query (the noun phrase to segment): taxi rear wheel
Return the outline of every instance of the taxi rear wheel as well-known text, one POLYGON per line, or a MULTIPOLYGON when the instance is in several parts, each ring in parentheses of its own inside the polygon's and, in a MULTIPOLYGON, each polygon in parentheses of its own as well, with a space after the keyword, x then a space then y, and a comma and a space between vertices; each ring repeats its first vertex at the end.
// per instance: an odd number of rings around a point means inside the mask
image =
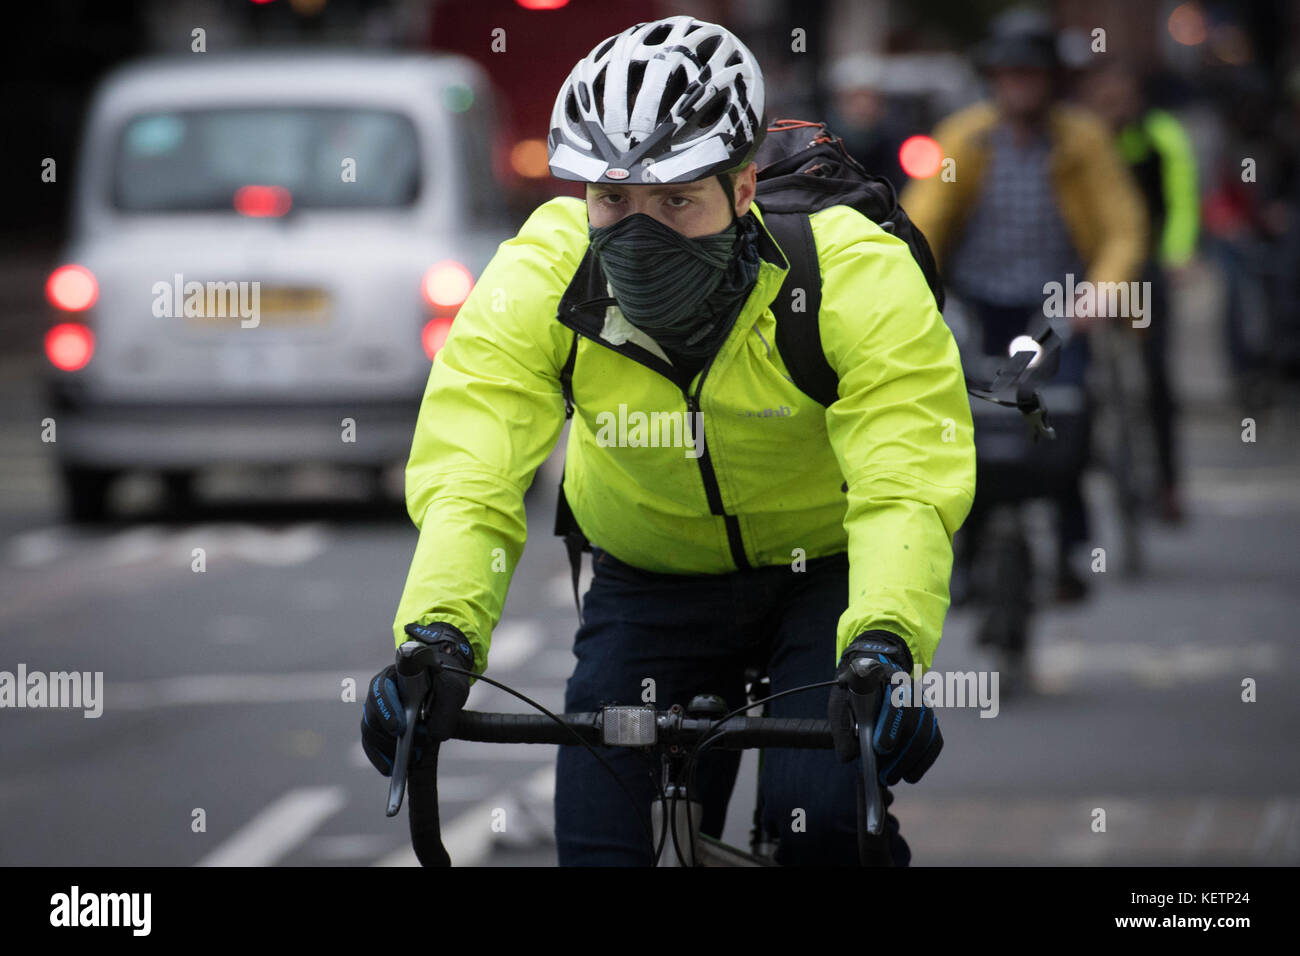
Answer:
POLYGON ((195 472, 187 470, 168 470, 161 474, 161 478, 165 507, 173 513, 185 516, 194 508, 196 502, 194 489, 196 476, 195 472))
POLYGON ((76 523, 96 523, 105 520, 108 514, 109 494, 117 474, 115 470, 74 466, 63 466, 62 479, 66 512, 70 520, 76 523))

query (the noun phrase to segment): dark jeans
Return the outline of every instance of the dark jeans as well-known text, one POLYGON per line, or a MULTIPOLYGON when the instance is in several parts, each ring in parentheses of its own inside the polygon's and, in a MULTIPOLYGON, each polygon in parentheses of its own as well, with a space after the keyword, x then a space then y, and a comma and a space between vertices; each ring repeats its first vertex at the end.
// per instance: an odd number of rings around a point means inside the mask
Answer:
POLYGON ((1156 446, 1157 460, 1161 483, 1165 488, 1173 488, 1177 483, 1178 473, 1175 449, 1176 410, 1169 371, 1169 351, 1171 311, 1169 307, 1168 283, 1162 269, 1156 263, 1148 263, 1142 278, 1151 284, 1151 296, 1148 304, 1150 325, 1140 332, 1142 359, 1147 379, 1149 412, 1156 446))
MULTIPOLYGON (((592 711, 606 703, 686 705, 695 694, 717 694, 732 708, 745 703, 743 674, 749 664, 765 665, 774 692, 833 678, 836 627, 848 599, 848 561, 844 554, 809 561, 801 573, 784 565, 718 575, 671 575, 642 571, 594 548, 592 585, 584 600, 584 621, 575 638, 576 668, 567 685, 565 711, 592 711)), ((596 748, 620 776, 635 802, 632 806, 613 778, 585 749, 575 745, 559 747, 555 807, 559 865, 651 865, 646 831, 660 773, 659 761, 634 750, 596 748)), ((842 764, 831 750, 774 749, 763 751, 759 784, 765 829, 780 836, 779 862, 785 865, 857 865, 857 761, 842 764)), ((693 796, 705 806, 700 829, 709 836, 720 837, 739 762, 740 753, 709 750, 700 759, 693 796)), ((829 688, 821 688, 772 701, 769 716, 826 718, 829 688)), ((898 820, 890 813, 886 818, 896 865, 907 865, 911 853, 898 831, 898 820)))

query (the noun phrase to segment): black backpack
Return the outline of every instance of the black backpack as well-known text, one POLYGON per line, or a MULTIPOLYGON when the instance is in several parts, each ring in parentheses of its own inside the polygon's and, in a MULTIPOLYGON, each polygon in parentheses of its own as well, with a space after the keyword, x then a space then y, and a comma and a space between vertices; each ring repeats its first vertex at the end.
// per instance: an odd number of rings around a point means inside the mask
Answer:
MULTIPOLYGON (((776 344, 796 386, 820 404, 828 406, 838 398, 838 377, 825 358, 821 344, 818 320, 821 297, 820 270, 809 215, 834 205, 848 205, 906 243, 942 312, 946 300, 937 265, 929 244, 898 203, 896 192, 889 181, 866 172, 824 123, 796 120, 778 120, 772 125, 754 157, 758 167, 757 199, 761 202, 765 225, 786 254, 791 268, 771 307, 776 319, 776 344), (792 309, 795 290, 804 290, 803 311, 792 309)), ((1032 373, 1027 368, 1034 353, 1023 351, 1001 362, 966 368, 967 389, 974 396, 1021 410, 1035 442, 1040 435, 1055 437, 1046 420, 1046 410, 1035 386, 1055 373, 1061 342, 1044 319, 1029 332, 1043 350, 1043 359, 1032 373)))

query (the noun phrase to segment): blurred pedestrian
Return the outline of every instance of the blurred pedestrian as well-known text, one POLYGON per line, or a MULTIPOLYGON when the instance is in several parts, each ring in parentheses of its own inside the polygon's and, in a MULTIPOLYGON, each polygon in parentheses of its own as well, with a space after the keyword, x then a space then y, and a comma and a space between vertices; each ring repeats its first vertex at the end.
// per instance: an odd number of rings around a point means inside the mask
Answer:
POLYGON ((904 136, 891 114, 888 100, 882 86, 884 60, 874 54, 856 53, 838 59, 830 69, 829 84, 833 96, 829 125, 832 131, 841 137, 849 154, 861 163, 867 172, 889 180, 896 190, 901 190, 908 179, 900 166, 899 152, 904 136))
POLYGON ((1225 341, 1238 401, 1246 413, 1268 404, 1271 384, 1296 347, 1298 321, 1293 292, 1296 259, 1287 257, 1287 235, 1296 215, 1298 168, 1294 124, 1298 109, 1288 113, 1280 107, 1274 83, 1256 66, 1244 66, 1224 75, 1218 88, 1218 113, 1224 135, 1211 167, 1203 217, 1207 251, 1221 269, 1225 287, 1225 341))

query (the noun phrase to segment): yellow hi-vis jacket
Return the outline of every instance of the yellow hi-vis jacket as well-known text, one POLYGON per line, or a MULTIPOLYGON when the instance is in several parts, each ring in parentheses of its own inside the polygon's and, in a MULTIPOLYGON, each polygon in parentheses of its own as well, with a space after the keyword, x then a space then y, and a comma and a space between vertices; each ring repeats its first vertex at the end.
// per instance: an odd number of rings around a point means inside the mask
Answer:
POLYGON ((787 564, 848 551, 851 591, 837 630, 836 655, 866 629, 887 629, 907 642, 915 662, 929 668, 948 608, 953 535, 968 513, 974 496, 975 462, 971 415, 957 347, 907 246, 849 206, 833 206, 810 216, 823 281, 819 327, 826 358, 839 377, 839 398, 827 409, 796 388, 775 345, 772 303, 788 271, 788 262, 764 226, 759 233, 760 271, 735 324, 712 360, 688 381, 656 344, 608 304, 585 308, 581 277, 600 282, 588 249, 586 204, 568 197, 547 201, 498 251, 467 298, 431 368, 406 471, 406 504, 420 535, 393 626, 397 644, 407 623, 443 621, 462 629, 473 645, 479 673, 487 666, 489 643, 526 538, 524 493, 566 422, 560 375, 579 331, 571 374, 575 409, 566 452, 564 491, 577 523, 593 545, 634 566, 662 573, 719 574, 747 567, 787 564))

